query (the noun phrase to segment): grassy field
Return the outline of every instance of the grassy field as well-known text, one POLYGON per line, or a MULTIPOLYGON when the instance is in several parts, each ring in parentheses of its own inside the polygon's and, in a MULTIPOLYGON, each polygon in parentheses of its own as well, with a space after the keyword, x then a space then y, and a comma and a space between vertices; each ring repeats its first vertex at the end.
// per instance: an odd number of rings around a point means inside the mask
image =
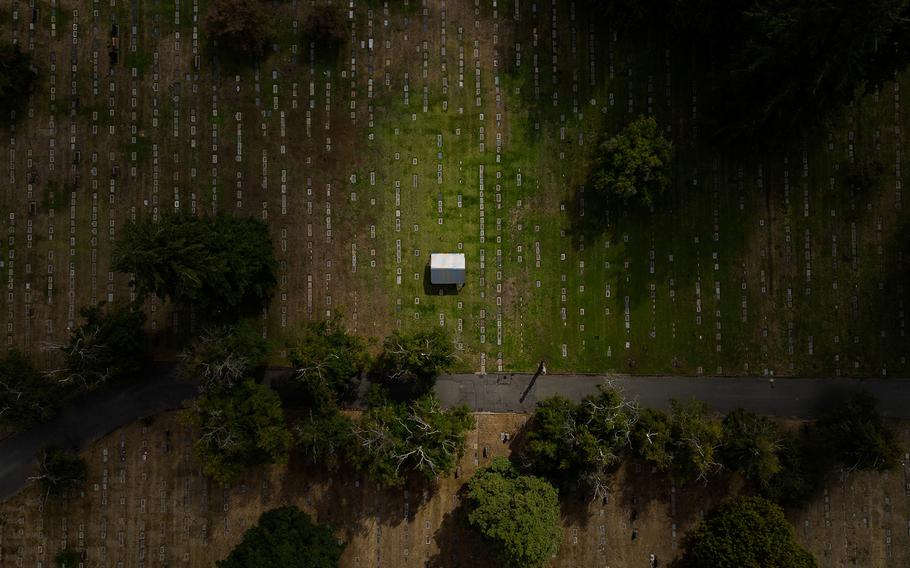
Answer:
MULTIPOLYGON (((174 566, 208 568, 225 556, 263 511, 290 503, 335 526, 339 537, 348 543, 341 564, 346 567, 495 567, 489 551, 461 526, 458 491, 476 468, 487 465, 495 455, 508 455, 510 445, 501 443, 501 432, 509 432, 513 441, 527 415, 479 413, 456 477, 441 478, 434 492, 414 487, 380 492, 367 480, 342 473, 330 476, 304 469, 297 463, 251 474, 234 486, 220 486, 205 478, 190 448, 195 437, 177 413, 168 413, 149 424, 133 424, 98 441, 84 453, 90 467, 85 494, 67 502, 42 504, 40 491, 33 486, 0 506, 0 565, 14 567, 50 566, 57 551, 65 547, 86 551, 86 566, 111 567, 174 566)), ((678 486, 634 463, 629 463, 618 473, 612 493, 605 502, 566 504, 563 510, 563 537, 552 567, 646 566, 649 554, 656 554, 660 566, 668 566, 687 532, 719 497, 736 492, 737 483, 719 479, 710 484, 678 486)), ((833 474, 823 494, 803 511, 790 515, 800 541, 813 553, 822 567, 857 566, 869 568, 906 566, 910 559, 910 502, 905 485, 910 477, 909 456, 901 469, 885 474, 833 474)), ((903 448, 910 446, 910 430, 905 423, 897 426, 903 448)))
MULTIPOLYGON (((545 358, 553 370, 699 374, 907 375, 906 333, 908 218, 901 196, 903 114, 899 105, 907 74, 839 114, 820 134, 769 154, 733 158, 694 142, 705 111, 688 55, 670 52, 663 38, 598 27, 570 2, 445 2, 438 0, 357 3, 347 13, 352 39, 335 66, 319 63, 297 33, 312 3, 277 3, 276 52, 256 68, 234 69, 211 58, 200 23, 206 0, 35 0, 36 14, 22 1, 3 7, 2 39, 15 39, 34 54, 41 78, 24 116, 1 144, 3 248, 7 342, 38 354, 46 343, 62 341, 82 304, 129 299, 128 277, 110 272, 111 244, 129 218, 180 208, 260 216, 269 222, 281 262, 280 291, 263 312, 263 329, 281 345, 306 321, 340 308, 359 333, 379 339, 395 326, 444 325, 455 336, 462 370, 528 370, 545 358), (613 208, 604 233, 580 241, 572 225, 594 197, 579 191, 598 133, 611 133, 639 114, 656 116, 676 145, 673 192, 652 212, 613 208), (457 295, 437 296, 426 286, 425 269, 430 252, 465 252, 468 262, 468 283, 457 295), (852 163, 881 162, 886 171, 879 185, 860 193, 845 187, 845 173, 852 163), (115 25, 119 41, 115 64, 110 53, 115 25)), ((165 304, 149 301, 150 327, 168 331, 160 346, 165 353, 187 327, 165 304)))

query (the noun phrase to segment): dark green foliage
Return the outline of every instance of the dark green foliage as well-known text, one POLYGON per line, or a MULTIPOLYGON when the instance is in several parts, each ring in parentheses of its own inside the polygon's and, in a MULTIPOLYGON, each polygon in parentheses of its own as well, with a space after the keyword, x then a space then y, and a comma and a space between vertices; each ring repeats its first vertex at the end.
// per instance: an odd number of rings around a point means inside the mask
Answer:
POLYGON ((774 475, 780 472, 781 466, 777 453, 780 448, 780 438, 776 424, 767 417, 757 415, 740 408, 727 414, 723 422, 723 438, 721 454, 724 463, 728 469, 739 472, 747 479, 760 487, 766 486, 774 475))
POLYGON ((672 414, 670 425, 673 461, 673 474, 681 480, 693 480, 706 481, 708 477, 720 469, 718 461, 717 450, 721 443, 722 431, 721 424, 709 416, 709 409, 705 403, 698 401, 683 402, 671 400, 672 414))
POLYGON ((198 217, 186 211, 180 213, 164 214, 157 223, 150 216, 127 224, 115 248, 113 266, 118 271, 133 274, 133 284, 140 298, 150 293, 182 305, 194 305, 202 317, 216 320, 235 315, 240 308, 257 309, 270 298, 275 288, 277 264, 267 226, 261 220, 223 215, 198 217))
POLYGON ((347 332, 342 316, 336 313, 328 320, 313 322, 307 325, 304 335, 296 347, 290 350, 289 357, 296 370, 295 378, 313 398, 315 403, 327 397, 339 401, 349 401, 355 398, 360 376, 369 362, 365 343, 362 339, 347 332))
POLYGON ((900 447, 893 429, 888 426, 877 412, 875 399, 867 393, 861 393, 852 396, 843 403, 832 408, 818 421, 817 428, 838 459, 850 470, 867 470, 884 471, 894 468, 899 462, 900 447))
POLYGON ((327 61, 334 61, 338 56, 340 50, 346 43, 349 33, 342 10, 335 6, 329 5, 317 5, 312 7, 304 22, 303 30, 305 41, 312 45, 317 59, 327 61))
POLYGON ((256 383, 251 380, 246 380, 228 392, 205 393, 196 402, 196 408, 190 419, 200 432, 200 437, 196 444, 196 453, 203 462, 203 470, 218 481, 228 483, 235 481, 250 466, 286 462, 292 438, 286 427, 279 397, 267 387, 256 383))
POLYGON ((0 43, 0 125, 10 122, 12 113, 21 109, 29 97, 31 90, 36 78, 36 74, 31 67, 31 56, 21 51, 19 44, 5 43, 0 43))
POLYGON ((525 433, 525 442, 521 450, 522 464, 536 475, 542 476, 565 489, 574 489, 577 485, 597 497, 607 489, 607 475, 618 467, 631 441, 632 430, 639 413, 635 404, 624 400, 620 393, 602 385, 598 395, 586 397, 577 405, 557 395, 539 403, 525 433))
POLYGON ((295 423, 293 429, 296 446, 309 463, 321 465, 330 470, 335 470, 347 459, 352 448, 356 443, 353 432, 355 425, 354 421, 341 413, 336 405, 330 404, 325 406, 311 408, 305 411, 304 416, 295 423))
POLYGON ((654 117, 639 117, 624 128, 619 134, 601 141, 597 147, 593 160, 590 178, 592 188, 595 192, 595 199, 603 201, 616 199, 625 202, 633 202, 650 206, 656 198, 668 188, 671 182, 670 171, 673 152, 671 143, 662 136, 654 117))
POLYGON ((78 568, 79 564, 82 560, 82 554, 72 549, 61 549, 55 556, 55 562, 58 568, 78 568))
POLYGON ((632 437, 633 448, 637 456, 647 461, 660 471, 670 471, 680 481, 698 480, 705 481, 714 473, 720 469, 717 453, 721 443, 722 431, 721 425, 709 415, 709 410, 705 404, 694 400, 684 403, 672 399, 671 404, 672 411, 670 415, 660 411, 651 409, 643 410, 633 430, 632 437))
POLYGON ((148 342, 144 329, 145 315, 130 305, 102 305, 82 307, 80 314, 86 321, 71 332, 69 343, 59 347, 64 357, 63 368, 56 371, 62 381, 86 390, 94 389, 109 381, 126 378, 139 373, 147 359, 148 342))
POLYGON ((397 329, 384 341, 382 353, 376 363, 375 372, 379 380, 395 397, 408 399, 417 397, 429 392, 433 387, 439 374, 446 371, 455 360, 452 340, 442 328, 436 327, 429 330, 420 330, 412 332, 403 332, 397 329))
POLYGON ((248 377, 264 369, 267 364, 270 348, 268 342, 256 328, 256 324, 250 320, 243 320, 237 324, 207 328, 181 356, 181 375, 187 379, 200 381, 202 392, 219 392, 228 391, 248 377))
POLYGON ((666 471, 670 469, 673 460, 670 418, 666 413, 655 409, 645 408, 641 412, 632 434, 632 445, 636 455, 650 463, 660 471, 666 471))
POLYGON ((629 30, 630 25, 648 29, 649 34, 666 36, 673 51, 703 62, 710 73, 696 71, 695 80, 710 87, 704 96, 698 93, 699 113, 709 125, 703 132, 712 136, 716 142, 747 148, 756 145, 771 147, 796 141, 803 132, 817 125, 858 95, 892 79, 895 70, 903 70, 910 61, 910 3, 906 0, 874 0, 859 2, 852 0, 694 0, 671 2, 660 0, 583 0, 580 7, 601 25, 626 30, 626 34, 645 34, 644 30, 629 30))
POLYGON ((331 527, 313 522, 307 514, 292 506, 287 506, 267 511, 261 515, 257 525, 247 530, 239 544, 235 547, 227 558, 216 563, 217 568, 337 568, 345 546, 336 540, 331 527))
POLYGON ((48 420, 59 410, 65 390, 59 383, 35 369, 29 360, 19 351, 14 349, 8 352, 0 361, 0 426, 17 430, 26 429, 40 422, 48 420))
POLYGON ((813 427, 806 426, 796 433, 788 434, 781 439, 778 454, 780 468, 779 472, 772 476, 766 486, 760 487, 761 493, 769 499, 785 507, 804 507, 822 490, 826 473, 833 463, 832 457, 813 427))
POLYGON ((203 29, 209 43, 218 50, 238 62, 251 62, 261 59, 266 53, 272 40, 273 35, 267 9, 262 0, 212 0, 205 15, 203 29))
POLYGON ((556 490, 546 480, 536 477, 519 475, 506 458, 496 457, 490 467, 477 471, 467 484, 466 504, 469 525, 481 534, 496 550, 503 566, 517 568, 534 568, 543 566, 557 551, 561 533, 559 522, 559 507, 556 490))
POLYGON ((727 51, 718 52, 722 59, 714 101, 717 133, 724 138, 751 143, 757 140, 773 144, 790 139, 806 127, 813 126, 837 108, 853 100, 858 89, 891 79, 895 70, 907 65, 908 16, 908 0, 771 0, 761 2, 755 1, 743 12, 738 34, 727 36, 734 38, 727 51))
POLYGON ((42 448, 37 458, 38 464, 36 475, 32 478, 40 483, 45 494, 50 497, 62 497, 68 495, 71 491, 81 488, 85 482, 87 470, 87 466, 85 462, 77 453, 49 445, 42 448))
POLYGON ((681 568, 813 568, 818 566, 811 554, 800 546, 796 539, 795 532, 778 506, 759 497, 745 497, 726 502, 710 512, 704 520, 687 539, 686 550, 680 564, 681 568))
POLYGON ((357 469, 364 471, 380 485, 388 487, 402 484, 410 473, 415 473, 432 482, 437 476, 451 473, 464 451, 466 432, 474 426, 474 419, 467 407, 462 406, 449 410, 442 409, 439 401, 434 395, 426 395, 407 404, 390 402, 371 407, 365 412, 353 431, 356 447, 352 449, 350 459, 357 469))

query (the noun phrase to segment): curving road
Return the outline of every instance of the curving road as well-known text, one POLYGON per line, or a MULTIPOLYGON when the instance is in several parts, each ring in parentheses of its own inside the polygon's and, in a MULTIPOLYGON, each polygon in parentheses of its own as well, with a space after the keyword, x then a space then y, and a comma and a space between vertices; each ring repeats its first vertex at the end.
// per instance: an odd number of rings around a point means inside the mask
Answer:
MULTIPOLYGON (((734 377, 608 376, 602 375, 543 375, 532 381, 532 375, 518 373, 484 375, 467 374, 444 376, 437 381, 436 392, 446 407, 464 403, 476 412, 531 412, 537 401, 555 394, 576 400, 595 392, 598 385, 608 380, 644 406, 666 409, 671 398, 702 400, 721 413, 741 406, 758 413, 783 417, 812 417, 832 402, 854 391, 867 390, 877 398, 883 414, 891 418, 910 419, 910 379, 809 379, 779 378, 772 383, 766 378, 734 377)), ((90 394, 78 400, 52 421, 16 435, 0 442, 0 502, 24 488, 33 472, 36 454, 43 445, 49 443, 82 449, 109 432, 141 418, 179 407, 197 394, 196 385, 178 378, 174 364, 158 364, 150 367, 145 377, 90 394)), ((289 369, 276 368, 267 372, 267 379, 272 382, 289 374, 289 369)))

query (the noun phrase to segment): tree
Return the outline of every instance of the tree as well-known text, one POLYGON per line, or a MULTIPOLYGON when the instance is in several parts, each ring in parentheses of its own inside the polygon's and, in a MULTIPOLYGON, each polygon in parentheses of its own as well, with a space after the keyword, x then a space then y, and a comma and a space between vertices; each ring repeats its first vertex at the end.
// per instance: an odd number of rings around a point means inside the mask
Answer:
POLYGON ((357 450, 352 450, 351 460, 357 469, 364 471, 379 484, 386 487, 396 486, 403 483, 407 474, 413 472, 432 482, 437 476, 452 473, 458 460, 463 454, 467 433, 474 425, 474 419, 467 407, 461 406, 448 410, 441 409, 440 401, 432 394, 415 400, 408 404, 391 402, 369 407, 353 430, 357 450))
POLYGON ((148 216, 127 224, 115 248, 113 266, 118 271, 132 274, 132 283, 140 299, 151 293, 161 298, 168 298, 181 306, 194 306, 202 316, 215 321, 235 316, 242 308, 258 310, 271 296, 277 284, 277 263, 267 225, 261 220, 220 215, 199 217, 185 211, 163 215, 157 222, 148 216))
POLYGON ((451 339, 443 329, 437 327, 430 330, 420 330, 407 333, 396 330, 384 341, 383 350, 376 364, 375 371, 380 381, 388 387, 390 391, 406 398, 415 398, 429 392, 432 388, 438 375, 448 369, 453 363, 455 358, 451 339))
POLYGON ((884 471, 894 468, 899 462, 900 447, 895 433, 883 420, 877 411, 875 399, 869 394, 864 392, 852 396, 843 403, 832 408, 820 418, 817 425, 823 438, 841 462, 851 470, 867 470, 884 471))
POLYGON ((32 60, 30 55, 22 52, 18 43, 5 43, 0 43, 0 124, 11 122, 13 113, 21 108, 28 99, 37 75, 32 67, 32 60))
POLYGON ((313 6, 305 20, 303 28, 306 40, 312 47, 317 58, 331 61, 336 59, 341 48, 347 40, 348 32, 344 17, 340 9, 335 6, 325 5, 313 6))
POLYGON ((368 360, 365 343, 362 339, 347 332, 341 314, 335 313, 329 319, 308 324, 304 334, 297 346, 290 350, 289 357, 295 368, 295 379, 314 397, 319 398, 318 392, 322 391, 333 399, 339 401, 349 401, 355 398, 360 376, 366 367, 368 360))
POLYGON ((759 488, 763 496, 784 507, 804 507, 822 490, 826 473, 832 465, 832 457, 816 429, 810 426, 805 426, 798 432, 786 434, 780 441, 780 448, 777 454, 780 465, 779 471, 770 478, 767 484, 759 488))
MULTIPOLYGON (((833 111, 855 99, 857 92, 892 79, 894 71, 906 68, 910 48, 906 45, 910 30, 907 18, 910 13, 907 0, 871 0, 859 3, 849 0, 772 0, 749 2, 741 11, 733 33, 724 35, 728 42, 724 49, 716 50, 720 77, 711 96, 716 134, 722 140, 752 144, 756 142, 778 144, 816 125, 833 111)), ((727 7, 716 2, 716 10, 734 9, 736 2, 727 7)))
POLYGON ((71 331, 69 342, 57 348, 63 355, 63 367, 54 372, 63 383, 74 384, 85 390, 92 390, 112 380, 121 379, 141 371, 147 358, 147 337, 144 330, 145 314, 129 305, 107 306, 103 303, 95 306, 86 306, 79 311, 85 322, 71 331))
POLYGON ((82 487, 86 479, 87 466, 85 462, 77 453, 47 444, 40 451, 38 455, 38 466, 36 474, 31 480, 39 482, 47 497, 59 497, 66 496, 71 491, 82 487))
POLYGON ((251 376, 264 369, 267 364, 270 348, 268 342, 256 328, 251 320, 243 320, 237 324, 206 328, 195 342, 181 354, 181 375, 187 379, 200 381, 201 392, 221 392, 230 390, 242 382, 244 378, 251 376))
POLYGON ((257 525, 245 531, 241 542, 234 548, 226 559, 216 562, 217 568, 337 568, 345 546, 334 537, 332 527, 312 522, 309 516, 294 506, 286 506, 265 512, 260 517, 257 525))
POLYGON ((727 468, 739 472, 747 479, 760 487, 766 486, 772 477, 781 470, 780 461, 777 454, 780 448, 780 437, 775 423, 768 418, 738 408, 728 413, 723 422, 723 439, 720 453, 727 468))
POLYGON ((25 429, 51 418, 59 410, 64 390, 60 384, 38 371, 20 351, 12 349, 0 361, 0 426, 16 429, 25 429))
POLYGON ((240 62, 254 61, 263 58, 273 37, 267 10, 261 0, 213 0, 209 5, 204 21, 204 30, 210 43, 218 50, 226 53, 240 62))
POLYGON ((205 393, 196 402, 195 412, 191 415, 191 422, 201 431, 194 450, 203 462, 203 471, 220 482, 230 483, 236 480, 246 468, 257 465, 287 462, 291 436, 285 425, 285 421, 279 397, 267 387, 248 379, 230 391, 205 393))
POLYGON ((331 471, 336 470, 348 458, 351 446, 356 443, 353 431, 355 427, 354 421, 341 413, 336 405, 331 404, 324 407, 316 407, 307 409, 303 417, 294 424, 293 430, 296 446, 301 452, 306 460, 311 463, 324 466, 331 471))
POLYGON ((624 128, 619 134, 603 140, 598 144, 592 165, 591 184, 602 200, 617 199, 625 202, 634 201, 650 207, 657 197, 670 186, 670 170, 673 151, 671 143, 661 135, 656 120, 652 117, 639 117, 624 128))
POLYGON ((717 450, 720 445, 722 434, 722 426, 708 416, 709 409, 705 403, 698 401, 681 402, 674 399, 671 403, 672 413, 670 428, 673 459, 673 472, 681 480, 695 479, 706 482, 709 476, 719 470, 720 465, 717 461, 717 450))
POLYGON ((711 512, 687 539, 686 550, 681 562, 682 568, 815 568, 817 564, 811 554, 800 546, 796 539, 795 532, 778 506, 758 497, 745 497, 726 502, 711 512))
POLYGON ((532 473, 546 477, 553 483, 566 489, 579 485, 598 499, 608 490, 608 475, 620 464, 631 441, 633 427, 638 417, 638 404, 625 400, 619 392, 602 384, 598 395, 587 396, 577 405, 556 395, 539 403, 525 433, 525 443, 520 455, 525 465, 532 473))
POLYGON ((637 456, 649 462, 660 471, 668 471, 673 464, 673 455, 670 420, 669 416, 664 412, 655 409, 645 408, 641 412, 632 434, 632 446, 637 456))
POLYGON ((549 557, 555 554, 562 535, 559 524, 559 505, 555 488, 542 478, 520 475, 506 458, 496 457, 490 467, 478 470, 468 482, 465 502, 468 513, 468 524, 482 535, 496 550, 504 566, 510 567, 533 568, 543 566, 549 557))

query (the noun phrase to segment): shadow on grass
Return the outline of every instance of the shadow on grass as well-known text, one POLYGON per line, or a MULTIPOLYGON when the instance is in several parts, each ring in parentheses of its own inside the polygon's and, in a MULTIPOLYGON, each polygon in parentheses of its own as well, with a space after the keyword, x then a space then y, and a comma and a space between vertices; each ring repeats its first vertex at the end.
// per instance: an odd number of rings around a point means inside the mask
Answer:
MULTIPOLYGON (((439 527, 433 537, 438 547, 438 552, 429 558, 426 564, 427 568, 460 568, 469 566, 473 568, 492 568, 501 566, 491 545, 467 525, 467 510, 462 504, 445 514, 439 527)), ((458 495, 459 499, 463 496, 464 488, 458 495)))
POLYGON ((423 290, 426 295, 441 296, 458 295, 460 291, 460 287, 455 284, 433 284, 431 281, 429 264, 424 265, 423 280, 423 290))

